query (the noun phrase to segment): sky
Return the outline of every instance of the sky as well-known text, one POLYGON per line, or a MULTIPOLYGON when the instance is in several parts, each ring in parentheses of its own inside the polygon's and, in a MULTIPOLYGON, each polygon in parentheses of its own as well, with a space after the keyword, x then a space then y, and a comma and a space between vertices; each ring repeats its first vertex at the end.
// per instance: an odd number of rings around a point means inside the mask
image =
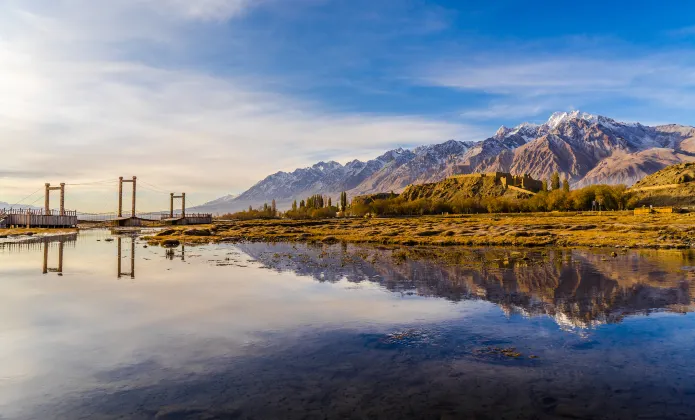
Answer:
POLYGON ((514 126, 524 121, 543 122, 555 111, 580 110, 644 124, 677 123, 695 126, 695 1, 559 1, 301 0, 0 0, 0 201, 41 205, 43 183, 67 182, 66 208, 103 213, 116 210, 117 177, 138 176, 138 210, 151 211, 168 208, 168 192, 186 192, 189 207, 231 193, 240 193, 271 173, 291 170, 325 160, 347 161, 374 158, 388 149, 454 140, 483 140, 501 125, 514 126))

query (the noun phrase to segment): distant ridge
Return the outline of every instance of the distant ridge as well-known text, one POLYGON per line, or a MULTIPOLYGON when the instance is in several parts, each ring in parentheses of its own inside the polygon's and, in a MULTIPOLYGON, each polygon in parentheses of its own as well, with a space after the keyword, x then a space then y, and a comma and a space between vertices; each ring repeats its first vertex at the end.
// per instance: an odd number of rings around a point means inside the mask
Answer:
POLYGON ((8 209, 12 208, 17 209, 28 209, 37 210, 42 208, 40 208, 35 206, 31 206, 22 204, 12 204, 2 201, 0 201, 0 209, 8 209))
POLYGON ((529 175, 536 179, 548 179, 555 170, 575 187, 599 183, 632 185, 641 179, 670 165, 695 161, 695 127, 673 124, 651 127, 636 123, 619 122, 608 117, 578 111, 553 113, 544 124, 523 123, 513 128, 501 126, 492 137, 476 142, 449 140, 443 143, 423 146, 410 150, 400 148, 388 151, 374 159, 365 162, 354 160, 344 165, 334 161, 322 162, 290 172, 278 172, 268 176, 237 197, 223 197, 192 210, 217 212, 234 211, 251 206, 255 207, 275 198, 280 208, 287 208, 294 199, 301 199, 313 194, 337 195, 342 191, 347 191, 349 196, 388 192, 401 192, 407 185, 439 181, 453 174, 498 171, 529 175))

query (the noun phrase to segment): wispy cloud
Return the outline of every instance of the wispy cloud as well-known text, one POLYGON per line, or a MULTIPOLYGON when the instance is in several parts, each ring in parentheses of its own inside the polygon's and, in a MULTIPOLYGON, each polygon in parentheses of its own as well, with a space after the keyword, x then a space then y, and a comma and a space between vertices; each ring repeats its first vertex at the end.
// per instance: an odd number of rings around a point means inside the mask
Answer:
POLYGON ((695 55, 687 51, 675 51, 647 56, 626 58, 611 58, 591 56, 556 55, 550 58, 539 54, 520 56, 511 55, 503 57, 472 56, 465 62, 438 62, 421 70, 420 83, 431 86, 446 87, 465 92, 478 92, 491 96, 488 105, 464 110, 460 115, 466 119, 523 118, 544 115, 552 111, 594 106, 621 101, 631 104, 642 102, 647 107, 662 112, 667 109, 682 110, 695 110, 695 55))
MULTIPOLYGON (((244 76, 222 78, 192 70, 164 68, 118 57, 119 44, 111 45, 111 41, 128 38, 132 33, 121 36, 118 28, 82 32, 73 22, 85 19, 78 7, 55 11, 52 16, 16 8, 6 11, 23 16, 22 21, 14 20, 11 36, 0 41, 0 60, 3 64, 0 80, 0 136, 12 140, 12 159, 2 159, 6 173, 41 167, 41 173, 60 174, 61 180, 26 176, 0 179, 5 201, 22 196, 46 182, 76 182, 135 174, 145 181, 172 191, 198 192, 201 200, 229 191, 241 191, 269 173, 312 163, 307 157, 330 150, 338 161, 373 156, 387 148, 477 135, 475 128, 416 116, 396 116, 329 112, 320 104, 266 90, 262 79, 244 76), (33 31, 43 24, 50 25, 51 31, 33 31)), ((239 12, 246 2, 212 2, 200 2, 208 11, 182 9, 186 13, 239 12)), ((69 195, 70 205, 86 210, 102 210, 105 204, 75 190, 69 195)), ((152 20, 149 30, 166 40, 174 32, 167 22, 152 20)), ((142 201, 144 208, 162 208, 161 197, 146 196, 142 201)), ((129 16, 140 9, 120 8, 121 16, 129 16)))
POLYGON ((695 80, 692 65, 695 59, 691 53, 674 53, 636 59, 600 59, 588 57, 555 57, 548 59, 540 57, 506 57, 503 63, 502 60, 474 59, 465 63, 440 63, 426 70, 423 81, 434 85, 504 94, 519 93, 526 95, 581 93, 623 91, 636 87, 652 86, 654 89, 666 87, 695 87, 695 80))
POLYGON ((693 26, 689 26, 680 28, 673 30, 667 31, 668 35, 679 37, 684 37, 695 36, 695 25, 691 25, 693 26))
POLYGON ((214 20, 226 20, 240 15, 250 8, 263 2, 263 0, 164 0, 149 0, 152 6, 166 13, 171 13, 189 19, 214 20))

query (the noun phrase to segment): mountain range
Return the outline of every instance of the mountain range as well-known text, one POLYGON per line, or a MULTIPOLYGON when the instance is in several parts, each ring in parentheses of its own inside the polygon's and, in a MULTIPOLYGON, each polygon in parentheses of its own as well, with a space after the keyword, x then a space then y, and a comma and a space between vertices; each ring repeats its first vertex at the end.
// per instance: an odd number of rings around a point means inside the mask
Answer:
POLYGON ((12 204, 2 201, 0 201, 0 211, 4 209, 9 209, 11 208, 19 210, 19 209, 23 210, 27 209, 36 210, 42 209, 41 208, 34 206, 30 205, 18 204, 12 204))
POLYGON ((388 151, 374 159, 365 162, 354 160, 343 165, 334 161, 316 163, 310 167, 297 169, 291 172, 278 172, 268 176, 238 196, 226 196, 197 207, 194 211, 227 212, 260 205, 275 199, 279 208, 287 207, 295 199, 301 199, 313 194, 337 195, 342 191, 347 191, 349 197, 380 192, 399 192, 409 184, 439 181, 453 174, 499 171, 530 175, 536 179, 548 179, 555 170, 575 187, 601 183, 632 185, 645 176, 672 164, 695 161, 695 127, 674 124, 654 126, 620 122, 607 117, 578 111, 554 113, 544 124, 524 123, 512 128, 501 126, 493 136, 478 142, 465 142, 450 140, 442 143, 422 146, 409 150, 400 148, 388 151))

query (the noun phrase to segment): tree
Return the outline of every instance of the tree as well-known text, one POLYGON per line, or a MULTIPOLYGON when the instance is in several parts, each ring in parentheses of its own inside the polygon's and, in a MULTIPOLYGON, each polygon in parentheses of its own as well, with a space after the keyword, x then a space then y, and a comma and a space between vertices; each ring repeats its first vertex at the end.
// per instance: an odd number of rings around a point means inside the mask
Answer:
POLYGON ((343 191, 340 196, 339 210, 343 212, 345 212, 347 208, 347 195, 345 191, 343 191))
POLYGON ((273 217, 275 217, 277 214, 277 210, 276 203, 275 199, 272 199, 271 206, 271 212, 273 217))
POLYGON ((306 207, 305 201, 303 200, 301 200, 300 203, 299 208, 302 209, 306 207))
POLYGON ((562 188, 564 192, 569 193, 570 191, 570 186, 568 180, 565 178, 562 183, 562 188))
POLYGON ((295 199, 292 204, 292 211, 297 211, 298 206, 297 201, 296 199, 295 199))
POLYGON ((567 195, 562 191, 558 190, 554 190, 548 195, 547 200, 547 204, 548 210, 565 210, 567 207, 567 195))
POLYGON ((542 183, 541 191, 546 192, 548 191, 548 182, 547 180, 543 180, 542 183))
POLYGON ((251 205, 249 205, 248 211, 251 212, 253 211, 253 209, 251 205))
POLYGON ((551 188, 554 192, 554 190, 558 190, 561 188, 560 179, 559 173, 556 171, 552 173, 551 180, 551 188))
POLYGON ((332 200, 330 196, 328 199, 328 207, 332 207, 332 200))

